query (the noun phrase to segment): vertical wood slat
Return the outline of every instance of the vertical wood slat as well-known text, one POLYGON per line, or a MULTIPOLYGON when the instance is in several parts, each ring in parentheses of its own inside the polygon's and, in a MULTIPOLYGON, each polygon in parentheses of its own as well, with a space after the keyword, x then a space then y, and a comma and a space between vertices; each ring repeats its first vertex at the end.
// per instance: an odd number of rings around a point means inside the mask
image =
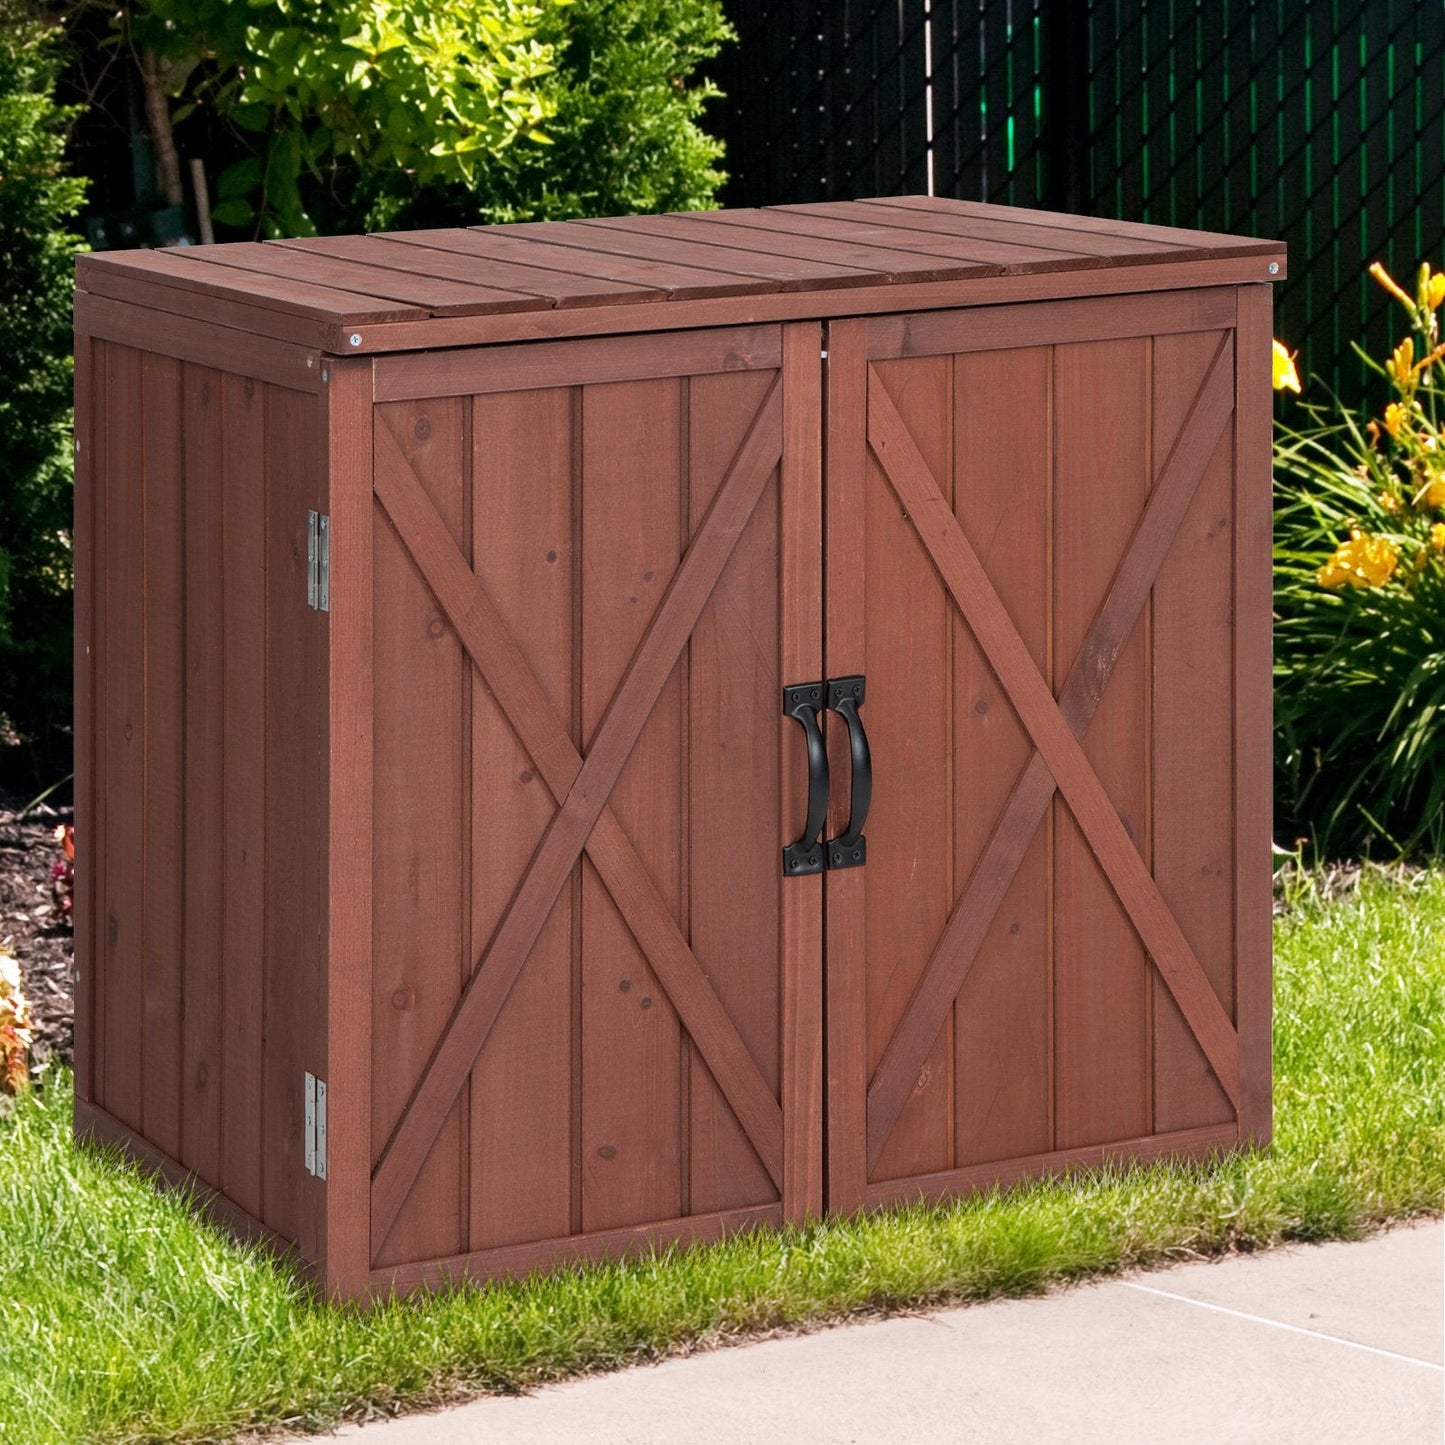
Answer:
MULTIPOLYGON (((590 860, 583 863, 582 982, 582 1155, 584 1231, 617 1227, 681 1214, 680 1132, 681 1036, 674 1010, 590 860)), ((587 751, 680 562, 686 498, 679 490, 685 381, 665 379, 597 385, 584 388, 582 431, 582 731, 587 751)), ((682 696, 674 667, 611 794, 610 807, 633 842, 675 918, 680 908, 682 696)))
POLYGON ((181 1106, 180 1161, 212 1187, 222 1184, 222 1099, 221 1034, 226 982, 222 967, 223 618, 222 479, 225 473, 222 376, 210 369, 187 365, 182 372, 183 477, 184 505, 177 522, 183 543, 184 667, 183 729, 184 745, 182 845, 177 876, 182 889, 182 934, 179 954, 182 1066, 178 1094, 181 1106))
MULTIPOLYGON (((1150 1133, 1148 1061, 1149 967, 1139 938, 1062 797, 1055 797, 1054 917, 1057 1099, 1055 1147, 1065 1149, 1150 1133)), ((1143 339, 1061 346, 1055 349, 1054 689, 1062 688, 1146 499, 1149 474, 1148 341, 1143 339)), ((1145 648, 1147 614, 1119 655, 1082 748, 1147 866, 1145 648)))
MULTIPOLYGON (((848 676, 865 672, 863 567, 865 559, 864 502, 868 479, 866 322, 854 319, 830 321, 827 329, 826 484, 824 504, 825 628, 825 669, 828 676, 848 676)), ((868 894, 865 868, 829 873, 824 880, 826 956, 827 1198, 830 1211, 846 1215, 864 1207, 867 1187, 866 1136, 868 1066, 865 934, 868 894)), ((785 771, 784 823, 795 839, 803 826, 801 740, 788 736, 784 756, 793 759, 791 775, 785 771)), ((836 714, 828 714, 826 731, 830 759, 847 757, 846 732, 836 714)), ((846 826, 846 803, 834 786, 826 829, 834 837, 846 826)), ((796 676, 787 682, 812 681, 811 676, 796 676)))
POLYGON ((1272 1099, 1271 1015, 1272 1001, 1271 856, 1272 709, 1271 568, 1272 494, 1270 480, 1272 393, 1268 380, 1271 333, 1272 288, 1266 284, 1239 287, 1236 350, 1236 421, 1234 467, 1234 821, 1236 1017, 1240 1052, 1240 1140, 1265 1145, 1271 1137, 1272 1099))
MULTIPOLYGON (((780 691, 780 593, 778 571, 785 499, 776 481, 769 483, 689 640, 685 726, 687 731, 687 938, 702 969, 776 1098, 780 1080, 781 1001, 778 951, 784 894, 779 893, 774 841, 779 783, 778 713, 773 701, 780 691)), ((773 1201, 779 1193, 696 1045, 687 1039, 687 1211, 694 1214, 773 1201)), ((774 378, 761 370, 689 378, 687 428, 688 515, 704 516, 774 378)), ((785 429, 790 394, 784 378, 785 429)))
MULTIPOLYGON (((1047 817, 1035 833, 955 1002, 956 1062, 956 1153, 958 1167, 1045 1152, 1051 1147, 1052 1069, 1049 827, 1047 817)), ((1050 632, 1052 351, 1039 349, 960 355, 954 359, 956 421, 954 512, 1043 676, 1048 674, 1050 632)), ((953 612, 955 668, 950 704, 955 772, 953 816, 955 898, 964 892, 1033 746, 964 622, 953 612)))
POLYGON ((142 536, 144 574, 143 611, 145 688, 142 871, 141 893, 143 1014, 142 1049, 142 1111, 146 1137, 172 1158, 179 1154, 181 1131, 181 919, 184 614, 182 545, 184 521, 181 461, 180 367, 175 360, 147 352, 142 360, 143 502, 145 522, 142 536))
POLYGON ((81 331, 75 336, 74 547, 73 663, 75 683, 74 747, 75 751, 75 843, 73 917, 75 958, 74 1083, 76 1101, 95 1102, 96 985, 99 932, 96 925, 97 866, 102 853, 99 837, 97 795, 102 786, 97 741, 105 710, 98 670, 99 623, 96 580, 103 541, 99 525, 99 491, 104 477, 100 454, 105 434, 103 358, 106 346, 81 331))
POLYGON ((268 387, 229 372, 222 378, 221 427, 225 470, 221 500, 223 680, 221 749, 224 760, 221 806, 224 821, 222 887, 224 1008, 222 1020, 222 1185, 224 1193, 257 1219, 263 1214, 264 1064, 265 1060, 266 846, 267 722, 270 700, 264 620, 266 613, 267 546, 274 505, 268 496, 263 448, 268 387))
MULTIPOLYGON (((373 665, 378 682, 373 693, 373 830, 386 843, 372 854, 373 974, 371 997, 373 1044, 388 1062, 373 1084, 371 1159, 380 1156, 455 1006, 468 939, 462 938, 462 868, 470 817, 464 819, 463 694, 469 685, 466 660, 451 627, 403 543, 383 514, 373 512, 373 665)), ((466 1246, 462 1205, 466 1133, 464 1094, 450 1106, 444 1125, 375 1264, 399 1264, 460 1253, 466 1246)), ((389 404, 380 412, 457 546, 463 542, 465 453, 464 412, 460 398, 389 404)))
MULTIPOLYGON (((868 860, 863 870, 867 892, 868 1060, 870 1077, 876 1069, 928 965, 952 907, 951 810, 952 733, 949 714, 953 606, 913 526, 875 459, 870 462, 865 508, 866 550, 864 573, 867 695, 861 714, 871 735, 887 740, 875 764, 874 803, 867 820, 868 860), (908 785, 888 773, 890 763, 907 777, 908 785)), ((911 1094, 870 1171, 870 1182, 947 1170, 953 1163, 953 1043, 951 1026, 944 1025, 915 1077, 911 1094)), ((872 371, 889 394, 946 501, 951 505, 953 470, 952 358, 938 356, 872 363, 872 371)))
MULTIPOLYGON (((566 887, 553 907, 471 1073, 469 1249, 480 1250, 572 1233, 574 933, 581 922, 575 887, 566 887)), ((575 608, 573 392, 555 389, 474 397, 471 402, 472 558, 476 573, 511 635, 527 656, 549 704, 576 746, 574 638, 575 608)), ((557 808, 540 769, 520 743, 485 683, 471 673, 472 862, 470 960, 482 956, 557 808)))
POLYGON ((326 963, 322 981, 328 1092, 327 1177, 325 1188, 325 1288, 333 1297, 360 1298, 370 1282, 370 1124, 375 1042, 371 1033, 372 951, 372 851, 376 848, 373 805, 373 619, 371 362, 332 358, 321 408, 331 555, 329 612, 319 633, 324 651, 329 743, 322 771, 327 826, 323 913, 326 963))
MULTIPOLYGON (((1153 869, 1157 883, 1226 1010, 1233 1015, 1233 980, 1232 753, 1233 515, 1231 437, 1226 433, 1216 446, 1152 592, 1152 621, 1153 869)), ((1153 1002, 1155 1133, 1232 1121, 1235 1113, 1167 989, 1155 988, 1153 1002)), ((1155 337, 1152 391, 1154 474, 1200 388, 1220 341, 1216 333, 1155 337)))
MULTIPOLYGON (((804 796, 802 762, 791 720, 777 718, 772 736, 781 726, 791 747, 790 760, 778 770, 786 826, 766 855, 776 887, 782 889, 781 928, 773 947, 781 949, 780 969, 782 1054, 781 1062, 784 1127, 783 1217, 798 1222, 822 1212, 824 1201, 823 1123, 824 1119, 823 1056, 824 1013, 822 877, 783 878, 778 867, 782 845, 798 836, 804 823, 786 818, 804 796)), ((824 583, 822 565, 822 378, 819 367, 820 327, 807 323, 784 328, 782 369, 783 423, 779 483, 781 491, 780 656, 783 686, 820 677, 823 660, 824 583)), ((779 687, 762 704, 769 711, 780 702, 779 687)), ((761 806, 771 814, 766 796, 761 806)))

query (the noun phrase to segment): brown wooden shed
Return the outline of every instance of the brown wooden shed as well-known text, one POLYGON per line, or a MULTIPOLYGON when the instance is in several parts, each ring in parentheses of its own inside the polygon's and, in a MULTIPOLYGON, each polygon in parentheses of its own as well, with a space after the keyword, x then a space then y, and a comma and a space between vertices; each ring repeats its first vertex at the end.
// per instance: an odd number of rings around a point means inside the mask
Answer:
POLYGON ((124 1143, 246 1231, 294 1247, 328 1293, 356 1296, 956 1191, 1111 1158, 1199 1156, 1270 1136, 1270 288, 1285 260, 1277 243, 910 196, 862 202, 88 256, 79 262, 77 324, 77 1130, 124 1143))

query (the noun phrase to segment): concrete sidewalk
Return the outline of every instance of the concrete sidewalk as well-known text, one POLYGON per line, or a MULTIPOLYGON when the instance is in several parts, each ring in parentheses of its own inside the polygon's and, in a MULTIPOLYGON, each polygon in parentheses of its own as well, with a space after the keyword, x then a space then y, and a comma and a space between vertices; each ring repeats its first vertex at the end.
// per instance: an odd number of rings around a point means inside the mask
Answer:
POLYGON ((1264 1441, 1274 1445, 1440 1445, 1445 1439, 1445 1225, 1438 1221, 1399 1229, 1365 1242, 1307 1246, 1135 1274, 1034 1299, 954 1308, 922 1316, 873 1321, 717 1351, 546 1388, 526 1398, 485 1398, 452 1410, 340 1431, 354 1445, 690 1445, 690 1441, 731 1445, 836 1445, 970 1441, 1129 1445, 1237 1445, 1264 1441))

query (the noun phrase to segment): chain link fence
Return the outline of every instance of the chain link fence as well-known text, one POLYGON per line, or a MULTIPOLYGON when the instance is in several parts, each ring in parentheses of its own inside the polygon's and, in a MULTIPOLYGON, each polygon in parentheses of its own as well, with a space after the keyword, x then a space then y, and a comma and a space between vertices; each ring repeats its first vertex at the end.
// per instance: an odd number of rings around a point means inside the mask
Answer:
POLYGON ((1401 321, 1365 270, 1381 259, 1407 286, 1420 259, 1445 267, 1445 3, 1407 0, 761 0, 731 0, 727 8, 741 38, 716 68, 726 96, 711 121, 728 142, 728 204, 747 205, 922 192, 1285 239, 1291 279, 1278 289, 1276 333, 1301 352, 1301 365, 1350 400, 1376 400, 1381 387, 1351 354, 1354 341, 1377 354, 1395 339, 1401 321))

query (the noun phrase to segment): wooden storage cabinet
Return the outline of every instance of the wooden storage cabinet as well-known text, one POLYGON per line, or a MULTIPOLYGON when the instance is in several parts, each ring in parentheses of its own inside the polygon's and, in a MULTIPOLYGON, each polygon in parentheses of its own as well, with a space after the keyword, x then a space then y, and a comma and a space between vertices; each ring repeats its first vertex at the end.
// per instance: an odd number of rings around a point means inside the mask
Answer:
MULTIPOLYGON (((293 1248, 328 1292, 354 1296, 957 1190, 1113 1156, 1202 1155, 1269 1135, 1269 287, 1283 250, 1261 242, 918 199, 85 258, 77 294, 78 1130, 122 1141, 244 1230, 293 1248), (820 779, 782 689, 858 678, 872 787, 857 866, 784 869, 820 779)), ((844 711, 819 707, 831 802, 811 857, 863 810, 844 711)))

